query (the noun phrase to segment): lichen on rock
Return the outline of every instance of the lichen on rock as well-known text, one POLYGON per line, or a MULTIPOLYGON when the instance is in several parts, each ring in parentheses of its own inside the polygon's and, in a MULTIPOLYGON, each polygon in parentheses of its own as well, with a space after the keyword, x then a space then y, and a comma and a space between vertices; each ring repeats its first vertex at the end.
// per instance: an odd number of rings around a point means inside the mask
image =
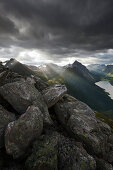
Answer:
POLYGON ((19 119, 8 124, 5 134, 5 145, 7 153, 11 155, 15 158, 20 158, 18 157, 23 156, 30 145, 31 143, 32 142, 40 136, 42 132, 43 128, 43 116, 39 108, 34 106, 30 106, 25 113, 26 114, 21 115, 21 117, 19 119))

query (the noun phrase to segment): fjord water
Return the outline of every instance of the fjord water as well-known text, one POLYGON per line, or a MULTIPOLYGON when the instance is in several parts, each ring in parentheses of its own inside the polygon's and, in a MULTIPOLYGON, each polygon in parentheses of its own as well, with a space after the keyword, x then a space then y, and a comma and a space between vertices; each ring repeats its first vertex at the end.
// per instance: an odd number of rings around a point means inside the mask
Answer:
POLYGON ((108 82, 110 81, 100 81, 94 84, 96 84, 96 85, 104 89, 106 93, 107 92, 108 92, 110 97, 111 97, 112 100, 113 98, 113 86, 108 82))

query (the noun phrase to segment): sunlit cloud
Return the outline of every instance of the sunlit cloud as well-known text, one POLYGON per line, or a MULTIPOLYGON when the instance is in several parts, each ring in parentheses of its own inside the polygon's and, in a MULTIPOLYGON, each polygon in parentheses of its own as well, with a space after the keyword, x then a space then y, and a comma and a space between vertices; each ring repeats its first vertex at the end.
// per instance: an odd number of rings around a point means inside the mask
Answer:
POLYGON ((81 50, 77 49, 72 52, 68 51, 70 52, 68 53, 66 48, 64 49, 62 54, 56 54, 52 53, 48 50, 34 49, 26 49, 21 47, 11 46, 9 47, 11 48, 0 48, 0 60, 5 61, 11 58, 15 58, 19 61, 25 64, 38 66, 47 63, 53 63, 62 66, 69 64, 71 64, 76 60, 80 62, 85 65, 94 64, 98 63, 99 64, 112 64, 113 62, 113 49, 110 49, 102 51, 96 51, 96 53, 92 52, 88 52, 81 50), (66 54, 65 52, 66 49, 66 54))

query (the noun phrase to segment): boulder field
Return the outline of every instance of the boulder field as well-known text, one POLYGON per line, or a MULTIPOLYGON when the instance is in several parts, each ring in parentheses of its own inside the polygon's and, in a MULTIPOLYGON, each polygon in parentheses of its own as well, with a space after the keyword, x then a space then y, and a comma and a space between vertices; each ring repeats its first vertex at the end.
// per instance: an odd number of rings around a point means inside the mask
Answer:
POLYGON ((65 85, 57 84, 50 86, 45 82, 39 78, 34 76, 28 77, 23 77, 13 72, 6 68, 0 63, 0 170, 113 170, 113 132, 112 128, 101 120, 96 118, 95 113, 89 106, 73 97, 67 94, 67 89, 65 85))

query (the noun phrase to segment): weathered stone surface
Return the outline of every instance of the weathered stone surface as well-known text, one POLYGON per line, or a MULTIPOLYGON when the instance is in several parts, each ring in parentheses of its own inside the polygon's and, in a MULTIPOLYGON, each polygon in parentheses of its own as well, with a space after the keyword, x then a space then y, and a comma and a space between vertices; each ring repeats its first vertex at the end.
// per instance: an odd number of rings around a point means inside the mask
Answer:
POLYGON ((41 112, 38 107, 32 106, 30 106, 27 110, 25 114, 21 115, 21 117, 16 121, 14 121, 8 124, 8 126, 6 130, 5 137, 5 144, 6 150, 8 154, 13 155, 14 158, 17 158, 23 155, 26 151, 26 150, 30 145, 32 141, 38 137, 39 137, 42 132, 43 128, 43 116, 41 112))
POLYGON ((89 155, 81 145, 78 145, 77 147, 77 143, 74 141, 68 138, 61 138, 63 139, 59 142, 58 149, 58 169, 61 170, 95 170, 96 168, 96 163, 93 157, 89 155))
POLYGON ((50 136, 46 135, 42 135, 44 136, 40 136, 42 137, 34 143, 32 153, 30 157, 29 156, 26 162, 26 169, 31 170, 31 169, 34 170, 58 170, 57 165, 57 152, 58 152, 57 148, 58 138, 60 136, 54 135, 50 136))
POLYGON ((57 117, 59 121, 72 136, 76 139, 81 141, 82 142, 89 153, 98 155, 99 156, 101 155, 102 158, 110 162, 113 162, 113 158, 111 153, 113 150, 113 145, 112 140, 109 140, 109 136, 111 136, 111 129, 108 125, 103 122, 102 122, 97 119, 96 120, 95 114, 87 105, 68 95, 65 95, 55 106, 55 110, 57 117))
POLYGON ((8 124, 16 119, 15 115, 13 113, 9 112, 6 110, 0 105, 0 148, 4 146, 4 136, 5 128, 6 128, 8 124))
POLYGON ((65 85, 55 84, 57 85, 54 85, 50 87, 49 87, 44 90, 43 91, 42 93, 45 100, 49 109, 51 107, 56 103, 57 103, 60 98, 62 98, 67 91, 67 89, 65 85))
POLYGON ((66 138, 55 132, 49 132, 51 133, 47 135, 43 135, 40 139, 35 142, 33 146, 33 150, 31 156, 29 157, 28 158, 26 162, 26 168, 29 170, 71 170, 95 170, 96 168, 96 164, 94 159, 89 155, 87 153, 82 147, 80 148, 76 146, 76 143, 67 138, 66 138))
POLYGON ((62 85, 54 85, 50 87, 48 84, 39 78, 29 74, 30 77, 26 77, 24 73, 23 77, 18 74, 11 71, 0 64, 0 106, 0 129, 0 148, 0 158, 0 170, 46 170, 113 170, 113 132, 111 128, 105 123, 95 117, 95 113, 85 104, 70 96, 65 94, 67 91, 66 87, 62 85), (13 112, 20 118, 16 120, 15 116, 13 112), (45 126, 45 123, 47 123, 52 126, 45 126), (27 158, 26 162, 23 158, 27 158), (4 133, 5 135, 5 142, 4 140, 4 133), (4 141, 6 149, 4 147, 4 141))
POLYGON ((47 123, 51 124, 52 121, 49 115, 48 109, 46 104, 43 98, 43 97, 40 92, 36 89, 34 85, 34 81, 31 80, 33 79, 28 78, 27 80, 19 81, 11 83, 5 84, 4 86, 0 87, 0 93, 12 106, 19 114, 21 114, 25 113, 25 112, 28 107, 28 106, 33 105, 38 106, 42 113, 43 113, 44 117, 44 122, 47 123))
POLYGON ((40 92, 48 87, 49 85, 38 77, 35 76, 33 77, 35 81, 35 86, 40 92))
POLYGON ((96 159, 97 169, 98 170, 113 170, 113 166, 107 162, 103 161, 105 160, 100 159, 96 159))
POLYGON ((18 80, 21 80, 22 78, 22 76, 9 70, 10 69, 6 68, 2 65, 2 67, 0 64, 0 86, 2 86, 8 83, 14 82, 18 80))

